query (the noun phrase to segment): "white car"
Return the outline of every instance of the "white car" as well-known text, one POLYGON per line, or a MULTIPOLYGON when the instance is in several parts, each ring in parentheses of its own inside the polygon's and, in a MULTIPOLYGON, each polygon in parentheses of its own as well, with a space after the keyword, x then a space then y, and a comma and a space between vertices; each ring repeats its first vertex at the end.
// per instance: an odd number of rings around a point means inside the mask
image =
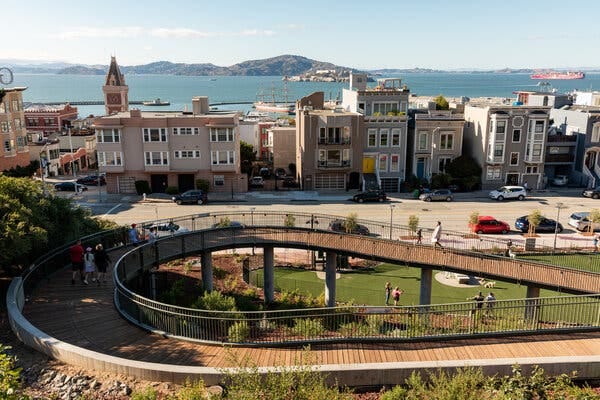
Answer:
POLYGON ((525 188, 522 186, 504 186, 490 192, 489 193, 489 197, 496 200, 501 201, 508 199, 513 199, 524 200, 527 195, 525 188))

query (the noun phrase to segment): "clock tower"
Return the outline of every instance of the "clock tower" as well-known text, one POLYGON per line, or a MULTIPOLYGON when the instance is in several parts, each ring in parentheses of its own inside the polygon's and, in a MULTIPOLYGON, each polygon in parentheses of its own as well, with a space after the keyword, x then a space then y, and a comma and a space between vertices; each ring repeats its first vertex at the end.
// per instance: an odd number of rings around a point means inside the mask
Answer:
POLYGON ((120 72, 115 56, 111 56, 111 61, 106 78, 106 82, 102 89, 104 94, 104 97, 106 114, 111 114, 117 112, 121 112, 128 111, 128 86, 126 85, 124 76, 120 72))

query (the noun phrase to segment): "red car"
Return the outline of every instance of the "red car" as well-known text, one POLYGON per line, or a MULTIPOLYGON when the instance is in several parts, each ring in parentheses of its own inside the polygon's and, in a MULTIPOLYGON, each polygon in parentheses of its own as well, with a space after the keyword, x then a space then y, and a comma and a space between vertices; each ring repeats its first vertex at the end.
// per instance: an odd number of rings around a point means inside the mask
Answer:
POLYGON ((500 233, 505 234, 509 232, 510 228, 509 224, 503 221, 497 221, 494 217, 488 216, 479 216, 477 224, 471 224, 472 231, 478 234, 489 233, 500 233))

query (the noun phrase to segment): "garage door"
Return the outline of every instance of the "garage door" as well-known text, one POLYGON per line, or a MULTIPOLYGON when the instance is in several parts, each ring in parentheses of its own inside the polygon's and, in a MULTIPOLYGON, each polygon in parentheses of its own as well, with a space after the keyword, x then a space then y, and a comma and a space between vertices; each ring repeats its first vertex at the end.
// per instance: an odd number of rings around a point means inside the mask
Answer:
POLYGON ((316 190, 322 189, 331 190, 345 190, 345 174, 323 174, 319 175, 316 175, 314 184, 316 190))

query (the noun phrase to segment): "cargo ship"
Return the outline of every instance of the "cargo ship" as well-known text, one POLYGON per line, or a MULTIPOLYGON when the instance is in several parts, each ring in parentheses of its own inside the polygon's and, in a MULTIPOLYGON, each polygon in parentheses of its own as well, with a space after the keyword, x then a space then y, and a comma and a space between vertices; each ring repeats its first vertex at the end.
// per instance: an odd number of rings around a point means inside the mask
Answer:
POLYGON ((585 75, 582 71, 569 71, 565 72, 557 71, 539 71, 541 72, 536 72, 529 76, 531 79, 542 80, 565 80, 584 79, 585 75))

